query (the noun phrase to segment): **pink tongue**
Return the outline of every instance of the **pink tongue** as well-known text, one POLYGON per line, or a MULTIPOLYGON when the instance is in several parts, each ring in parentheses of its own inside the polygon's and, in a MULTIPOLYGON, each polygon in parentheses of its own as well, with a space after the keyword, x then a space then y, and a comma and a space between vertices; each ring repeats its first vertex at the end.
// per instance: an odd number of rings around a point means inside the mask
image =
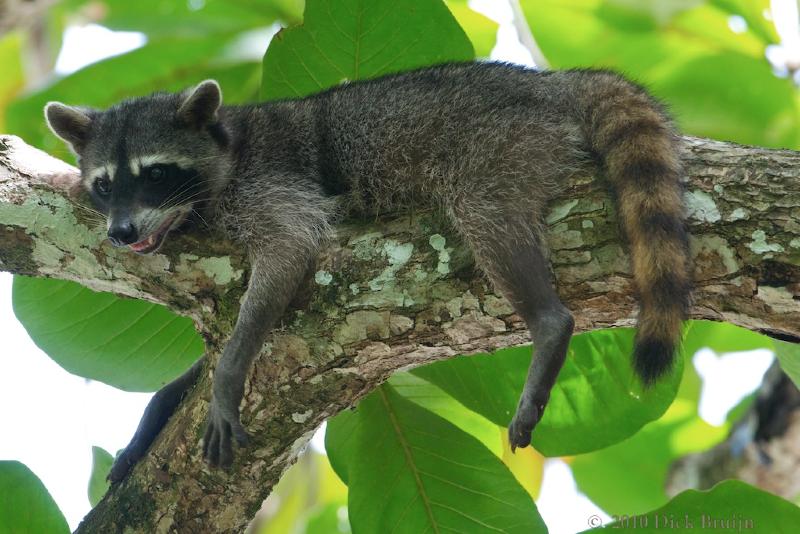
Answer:
POLYGON ((151 235, 146 239, 142 241, 129 245, 132 250, 137 251, 142 250, 148 247, 153 245, 154 241, 154 237, 151 235))

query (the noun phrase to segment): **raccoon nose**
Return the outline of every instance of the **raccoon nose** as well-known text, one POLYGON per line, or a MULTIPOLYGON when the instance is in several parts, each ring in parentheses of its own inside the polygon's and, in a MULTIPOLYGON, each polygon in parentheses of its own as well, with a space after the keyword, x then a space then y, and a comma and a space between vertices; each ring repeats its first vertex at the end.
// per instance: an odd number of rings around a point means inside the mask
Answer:
POLYGON ((137 241, 138 235, 136 229, 130 221, 114 222, 108 230, 108 237, 113 245, 119 247, 134 243, 137 241))

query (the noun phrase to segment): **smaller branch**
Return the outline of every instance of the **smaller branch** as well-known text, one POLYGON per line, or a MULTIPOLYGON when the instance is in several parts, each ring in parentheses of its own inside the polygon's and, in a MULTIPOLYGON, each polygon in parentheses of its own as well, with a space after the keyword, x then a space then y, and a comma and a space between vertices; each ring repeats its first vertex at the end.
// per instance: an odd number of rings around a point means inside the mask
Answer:
POLYGON ((667 477, 666 484, 667 494, 673 496, 687 489, 708 489, 723 480, 731 478, 739 479, 792 501, 800 492, 800 471, 795 467, 800 461, 800 392, 776 361, 765 376, 756 400, 747 412, 732 429, 727 439, 710 450, 685 456, 674 462, 667 477))
POLYGON ((513 14, 513 23, 518 35, 520 41, 530 53, 536 66, 542 69, 546 69, 550 67, 549 63, 537 43, 528 24, 520 4, 518 0, 508 0, 513 14))

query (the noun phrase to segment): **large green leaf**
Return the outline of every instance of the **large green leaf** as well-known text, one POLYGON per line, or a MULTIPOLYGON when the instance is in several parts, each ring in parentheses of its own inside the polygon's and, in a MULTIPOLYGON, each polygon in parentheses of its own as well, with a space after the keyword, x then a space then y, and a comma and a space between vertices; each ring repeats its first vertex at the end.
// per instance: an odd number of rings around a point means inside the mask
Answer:
MULTIPOLYGON (((191 0, 175 1, 153 0, 103 0, 101 9, 94 8, 94 13, 100 15, 98 22, 114 30, 143 32, 150 36, 205 35, 227 31, 240 31, 272 24, 278 19, 289 22, 298 21, 303 0, 191 0)), ((86 4, 87 0, 70 0, 68 4, 74 8, 86 4)))
POLYGON ((488 58, 496 43, 499 24, 470 8, 467 0, 446 0, 446 4, 464 31, 468 36, 473 45, 477 57, 488 58))
MULTIPOLYGON (((456 531, 460 532, 491 531, 530 533, 547 531, 530 497, 499 459, 474 438, 440 417, 401 396, 390 385, 383 385, 359 403, 356 413, 346 415, 356 423, 348 425, 355 435, 345 444, 351 455, 347 467, 349 483, 349 516, 354 532, 406 532, 410 533, 456 531)), ((337 449, 339 432, 335 426, 325 439, 328 449, 337 449)))
MULTIPOLYGON (((643 513, 666 503, 669 498, 664 490, 669 467, 676 459, 691 453, 707 450, 727 437, 729 425, 715 427, 705 422, 698 416, 698 405, 701 389, 701 381, 693 365, 686 365, 677 398, 662 417, 648 424, 632 437, 610 447, 575 457, 570 464, 579 489, 610 514, 632 514, 643 513), (626 473, 624 477, 616 475, 626 473)), ((707 347, 719 353, 773 347, 773 339, 730 324, 707 321, 688 321, 682 348, 682 358, 688 362, 700 348, 707 347)), ((729 421, 735 420, 731 413, 729 421)))
MULTIPOLYGON (((633 331, 629 329, 612 329, 577 335, 571 341, 566 362, 560 373, 543 418, 532 435, 534 447, 548 457, 581 453, 603 448, 631 436, 645 424, 659 417, 675 398, 684 362, 679 358, 673 372, 651 388, 645 390, 633 371, 631 362, 633 331)), ((492 355, 464 356, 432 364, 411 371, 446 391, 466 406, 499 425, 508 426, 514 413, 530 362, 530 347, 519 347, 499 351, 492 355)))
POLYGON ((774 346, 773 339, 766 336, 729 323, 700 320, 687 321, 682 349, 685 357, 691 358, 699 349, 708 348, 719 354, 731 352, 747 351, 761 349, 773 350, 774 346))
POLYGON ((498 457, 502 456, 502 443, 497 431, 497 426, 486 418, 468 409, 454 398, 436 386, 413 374, 404 372, 397 373, 390 378, 389 382, 397 393, 448 421, 477 439, 498 457))
POLYGON ((360 424, 359 418, 354 410, 344 410, 326 422, 325 447, 328 458, 334 471, 345 484, 349 486, 349 467, 352 460, 356 458, 354 454, 357 446, 355 439, 356 431, 360 424))
POLYGON ((106 478, 110 470, 114 460, 113 456, 101 447, 92 446, 92 469, 89 481, 88 490, 88 496, 90 503, 94 508, 102 499, 109 487, 109 482, 106 478))
POLYGON ((754 532, 776 534, 796 534, 800 520, 800 508, 786 500, 737 480, 728 480, 718 484, 708 491, 687 490, 679 494, 663 507, 638 516, 620 520, 614 523, 585 532, 593 532, 608 529, 624 529, 631 532, 660 533, 665 531, 680 532, 710 532, 714 531, 737 532, 754 532))
MULTIPOLYGON (((628 0, 574 0, 567 3, 556 0, 521 0, 526 18, 544 54, 554 67, 602 67, 613 68, 643 83, 668 104, 678 123, 687 133, 767 146, 797 146, 800 135, 800 121, 791 80, 776 78, 764 55, 765 47, 773 41, 774 32, 768 32, 759 8, 739 7, 751 3, 719 0, 715 2, 635 2, 628 0), (743 33, 734 33, 728 25, 732 13, 744 17, 749 26, 743 33)), ((754 4, 765 5, 759 0, 754 4)))
POLYGON ((0 64, 3 68, 3 75, 0 79, 0 131, 6 131, 5 124, 5 111, 9 102, 24 85, 24 77, 22 60, 23 38, 20 32, 11 32, 0 38, 0 64))
POLYGON ((18 534, 36 533, 57 534, 70 532, 66 520, 53 499, 38 477, 23 464, 16 461, 0 461, 0 534, 18 534))
POLYGON ((643 513, 667 502, 668 497, 664 489, 669 467, 674 460, 684 455, 705 450, 727 437, 727 427, 712 427, 697 417, 696 404, 683 400, 677 400, 662 418, 647 425, 630 438, 604 449, 576 456, 570 463, 578 488, 594 502, 609 514, 634 514, 643 513))
POLYGON ((280 32, 272 41, 264 57, 264 71, 261 95, 265 99, 301 97, 344 82, 369 78, 422 66, 449 61, 468 60, 474 57, 473 46, 442 0, 308 0, 303 24, 280 32))
POLYGON ((800 387, 800 344, 781 341, 777 340, 773 340, 775 354, 783 371, 788 375, 797 387, 800 387))
POLYGON ((133 299, 121 299, 110 293, 98 293, 72 282, 22 277, 17 276, 14 280, 12 297, 15 314, 37 345, 67 371, 88 378, 97 380, 127 391, 155 391, 184 372, 203 352, 205 345, 188 318, 179 317, 160 305, 133 299))

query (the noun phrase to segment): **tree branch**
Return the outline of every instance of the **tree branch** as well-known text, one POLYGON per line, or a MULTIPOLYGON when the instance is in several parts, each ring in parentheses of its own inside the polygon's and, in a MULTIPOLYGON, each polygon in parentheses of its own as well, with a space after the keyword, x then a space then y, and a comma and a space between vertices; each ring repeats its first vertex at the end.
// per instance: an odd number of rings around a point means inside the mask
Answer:
MULTIPOLYGON (((228 473, 205 468, 198 445, 210 395, 210 372, 206 374, 154 444, 146 458, 85 519, 78 532, 237 532, 243 530, 265 497, 322 421, 355 403, 395 371, 460 354, 486 351, 529 342, 528 332, 503 299, 496 296, 473 270, 469 256, 434 212, 382 221, 342 225, 290 310, 255 364, 244 395, 243 423, 256 437, 228 473)), ((77 170, 30 148, 17 138, 0 136, 0 269, 23 274, 71 279, 93 288, 155 301, 193 318, 207 342, 211 362, 216 360, 233 323, 246 282, 247 266, 238 249, 212 235, 187 234, 171 239, 158 256, 140 257, 113 248, 103 241, 104 226, 93 225, 69 196, 77 181, 77 170)), ((800 153, 755 148, 685 137, 685 159, 689 176, 686 195, 695 268, 694 318, 726 321, 789 341, 800 341, 800 153)), ((562 298, 575 314, 577 331, 633 324, 636 307, 627 260, 605 184, 588 176, 571 180, 548 216, 553 265, 562 298)))

